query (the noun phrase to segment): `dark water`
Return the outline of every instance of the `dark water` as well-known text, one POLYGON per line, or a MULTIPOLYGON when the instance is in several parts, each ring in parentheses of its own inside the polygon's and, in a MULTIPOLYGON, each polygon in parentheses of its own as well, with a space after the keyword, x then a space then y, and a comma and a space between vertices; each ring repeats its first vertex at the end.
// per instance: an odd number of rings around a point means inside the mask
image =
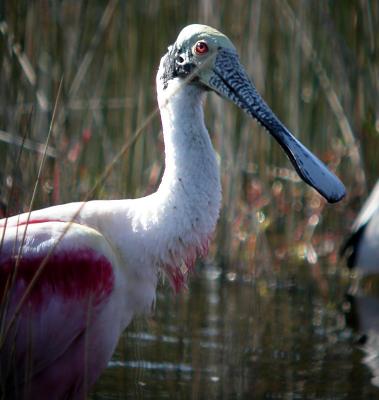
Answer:
MULTIPOLYGON (((371 302, 371 308, 355 299, 353 304, 347 300, 344 294, 347 287, 336 274, 321 277, 322 285, 310 277, 299 281, 295 278, 284 277, 270 283, 266 281, 245 281, 232 275, 221 276, 215 268, 202 271, 191 280, 189 292, 175 296, 168 288, 162 288, 158 293, 156 310, 150 318, 135 321, 125 332, 112 361, 95 388, 92 399, 188 399, 374 399, 379 398, 379 388, 374 385, 375 366, 379 364, 379 345, 375 347, 375 337, 364 337, 351 327, 350 322, 358 323, 369 309, 374 312, 379 309, 371 302)), ((368 317, 371 325, 379 318, 371 313, 368 317)), ((375 370, 379 377, 379 367, 375 370)))

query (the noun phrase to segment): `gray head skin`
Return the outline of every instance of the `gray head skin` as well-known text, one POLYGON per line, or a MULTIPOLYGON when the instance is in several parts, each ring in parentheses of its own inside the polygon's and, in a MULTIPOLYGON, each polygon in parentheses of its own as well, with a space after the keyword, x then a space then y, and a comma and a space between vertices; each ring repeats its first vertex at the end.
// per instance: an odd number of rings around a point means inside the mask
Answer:
POLYGON ((300 177, 315 189, 331 203, 336 202, 343 198, 345 194, 345 187, 338 178, 328 170, 324 164, 294 137, 263 100, 250 80, 239 61, 239 57, 233 44, 225 35, 214 29, 204 25, 194 24, 186 27, 181 31, 175 43, 169 48, 164 60, 163 86, 167 87, 169 80, 175 78, 188 79, 187 84, 198 85, 205 90, 211 90, 231 101, 261 123, 267 130, 279 143, 289 158, 300 177))

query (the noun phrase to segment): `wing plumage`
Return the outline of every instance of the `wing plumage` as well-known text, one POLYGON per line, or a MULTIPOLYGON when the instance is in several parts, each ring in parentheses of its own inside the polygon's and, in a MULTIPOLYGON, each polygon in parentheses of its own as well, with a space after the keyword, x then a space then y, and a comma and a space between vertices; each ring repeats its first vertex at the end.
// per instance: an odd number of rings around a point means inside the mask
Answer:
POLYGON ((379 217, 379 182, 378 180, 370 195, 363 205, 352 227, 350 235, 347 238, 341 248, 341 255, 347 254, 347 264, 350 269, 358 265, 365 270, 369 271, 378 270, 379 268, 379 261, 378 263, 379 251, 378 247, 379 241, 379 233, 378 229, 379 217))
POLYGON ((59 398, 81 396, 105 366, 117 342, 119 332, 109 333, 114 328, 106 325, 115 317, 112 297, 115 285, 114 267, 117 262, 115 254, 106 239, 97 231, 81 224, 50 221, 46 221, 23 225, 10 224, 6 229, 0 253, 0 287, 2 323, 0 334, 1 355, 0 360, 1 375, 0 390, 13 398, 59 398), (65 382, 64 394, 59 392, 62 380, 65 382), (38 391, 43 388, 44 394, 38 391), (29 392, 26 397, 23 392, 29 392), (48 391, 49 386, 53 392, 48 391))

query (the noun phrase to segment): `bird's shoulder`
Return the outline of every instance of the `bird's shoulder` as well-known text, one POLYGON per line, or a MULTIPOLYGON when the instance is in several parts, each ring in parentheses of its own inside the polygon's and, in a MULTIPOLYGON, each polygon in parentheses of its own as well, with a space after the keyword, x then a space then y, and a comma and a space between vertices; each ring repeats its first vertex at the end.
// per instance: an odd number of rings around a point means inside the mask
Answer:
POLYGON ((350 233, 342 245, 340 251, 341 256, 346 256, 347 264, 349 268, 353 268, 356 263, 358 251, 361 241, 364 236, 368 226, 370 224, 377 226, 379 222, 379 180, 378 180, 371 193, 364 203, 353 224, 350 233))
POLYGON ((361 209, 356 218, 352 227, 352 231, 353 233, 359 230, 364 226, 368 224, 371 220, 379 218, 379 179, 371 192, 369 196, 364 203, 361 209))
POLYGON ((3 241, 0 251, 0 293, 4 294, 7 289, 12 291, 12 296, 19 298, 22 292, 28 290, 28 301, 35 307, 45 303, 47 297, 58 297, 66 299, 86 297, 91 292, 94 301, 99 302, 113 290, 114 282, 114 269, 117 262, 117 256, 106 238, 96 229, 77 223, 54 221, 44 221, 31 223, 27 225, 7 226, 2 234, 3 241), (13 282, 10 290, 9 282, 13 282))

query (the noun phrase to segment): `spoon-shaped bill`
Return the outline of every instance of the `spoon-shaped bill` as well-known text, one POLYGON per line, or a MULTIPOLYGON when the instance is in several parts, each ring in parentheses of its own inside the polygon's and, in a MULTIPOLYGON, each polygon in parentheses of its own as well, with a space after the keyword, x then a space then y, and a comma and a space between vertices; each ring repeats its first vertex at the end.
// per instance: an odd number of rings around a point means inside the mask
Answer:
POLYGON ((260 122, 278 142, 286 153, 300 177, 307 183, 318 191, 327 200, 332 203, 336 202, 343 198, 345 194, 345 188, 341 181, 312 153, 297 139, 295 138, 276 116, 260 96, 258 92, 250 81, 244 69, 240 63, 237 53, 231 49, 220 49, 215 61, 212 76, 209 81, 209 86, 218 93, 224 97, 232 101, 238 106, 260 122))

